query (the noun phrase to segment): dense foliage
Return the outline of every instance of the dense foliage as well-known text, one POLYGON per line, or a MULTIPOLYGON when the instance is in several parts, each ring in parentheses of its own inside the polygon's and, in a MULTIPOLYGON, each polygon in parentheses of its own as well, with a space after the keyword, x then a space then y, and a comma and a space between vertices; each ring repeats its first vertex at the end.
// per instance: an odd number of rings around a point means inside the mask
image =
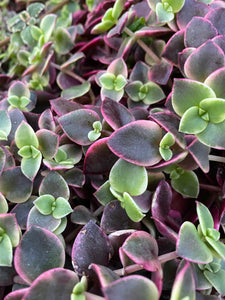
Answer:
POLYGON ((221 299, 225 294, 225 156, 225 1, 219 0, 63 0, 36 1, 22 0, 1 0, 0 48, 0 298, 6 300, 90 300, 159 299, 184 300, 221 299))

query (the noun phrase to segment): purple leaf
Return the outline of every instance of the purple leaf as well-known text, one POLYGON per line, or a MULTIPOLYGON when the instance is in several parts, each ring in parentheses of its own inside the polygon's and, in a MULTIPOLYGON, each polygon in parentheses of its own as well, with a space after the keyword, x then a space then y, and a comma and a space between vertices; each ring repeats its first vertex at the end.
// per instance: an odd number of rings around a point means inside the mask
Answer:
POLYGON ((181 30, 172 35, 172 36, 168 41, 163 51, 162 56, 174 64, 174 65, 178 65, 178 53, 180 52, 185 48, 184 43, 184 30, 181 30))
POLYGON ((70 139, 74 142, 80 145, 89 145, 93 142, 89 140, 88 135, 88 134, 93 128, 92 124, 96 121, 100 121, 100 119, 97 113, 92 110, 88 109, 78 109, 60 117, 58 120, 60 125, 65 133, 68 137, 70 139))
POLYGON ((199 17, 193 17, 191 21, 188 24, 186 28, 184 38, 184 42, 186 47, 192 47, 196 48, 200 46, 208 40, 213 38, 218 34, 216 29, 212 24, 212 23, 205 18, 199 17))
POLYGON ((202 2, 193 0, 185 0, 185 2, 183 8, 176 14, 177 24, 178 25, 180 29, 184 29, 191 19, 195 16, 197 16, 204 17, 210 10, 209 6, 202 2))
POLYGON ((88 208, 82 205, 77 205, 74 209, 70 216, 72 224, 73 223, 83 225, 87 224, 90 220, 95 220, 95 218, 91 212, 88 208))
POLYGON ((214 9, 208 12, 205 18, 210 21, 217 30, 219 35, 225 35, 224 21, 225 15, 225 8, 222 7, 214 9))
POLYGON ((160 62, 155 64, 154 65, 150 67, 150 69, 148 73, 149 80, 162 85, 166 85, 168 81, 171 74, 173 68, 172 64, 163 58, 162 58, 160 62))
POLYGON ((77 236, 74 242, 72 250, 72 263, 75 271, 80 275, 90 275, 90 271, 89 268, 90 264, 94 263, 106 266, 107 265, 112 254, 112 248, 108 239, 104 232, 93 222, 95 221, 90 220, 87 225, 84 226, 77 236))
POLYGON ((144 27, 143 27, 139 30, 135 32, 135 36, 138 37, 142 38, 145 37, 155 37, 166 34, 167 33, 171 32, 171 29, 165 27, 159 26, 146 26, 144 27))
POLYGON ((16 270, 21 277, 26 282, 31 283, 40 275, 47 270, 55 268, 64 266, 65 258, 65 253, 64 248, 61 242, 57 236, 51 232, 43 228, 35 226, 31 226, 24 234, 19 245, 16 249, 14 258, 15 262, 15 266, 16 270))
POLYGON ((161 159, 158 148, 159 148, 159 143, 162 137, 162 131, 160 127, 155 123, 151 121, 140 120, 132 122, 122 127, 113 133, 109 138, 107 143, 109 147, 118 157, 122 158, 127 161, 141 166, 148 166, 153 165, 160 161, 161 159))
POLYGON ((96 142, 91 145, 86 153, 84 163, 84 172, 87 174, 101 174, 108 173, 118 158, 113 152, 111 152, 107 144, 108 138, 103 138, 96 141, 96 142))
POLYGON ((59 142, 59 138, 57 134, 49 130, 45 129, 41 129, 35 133, 38 139, 39 143, 39 148, 41 152, 45 158, 52 158, 56 154, 58 147, 59 142))
POLYGON ((214 71, 225 66, 225 59, 224 54, 222 50, 218 45, 211 41, 207 41, 206 43, 201 46, 191 53, 191 54, 187 59, 184 66, 184 71, 188 78, 196 80, 202 82, 214 71))
POLYGON ((24 296, 28 290, 28 288, 20 288, 22 289, 12 291, 12 292, 7 295, 6 296, 4 299, 5 300, 22 300, 24 296))
POLYGON ((146 300, 158 300, 159 294, 159 293, 154 283, 146 277, 138 275, 132 275, 121 278, 115 281, 103 288, 103 292, 107 300, 125 300, 123 299, 135 300, 139 299, 146 300))
POLYGON ((72 271, 67 269, 59 268, 54 268, 43 273, 32 283, 30 287, 25 294, 23 298, 25 300, 33 300, 37 299, 37 294, 39 299, 55 299, 53 300, 70 299, 74 286, 80 281, 76 274, 72 271))
POLYGON ((67 171, 63 174, 63 177, 66 181, 68 185, 72 187, 79 188, 83 187, 83 186, 85 182, 85 177, 82 171, 78 168, 75 167, 67 171))
POLYGON ((40 129, 46 129, 51 131, 55 131, 55 126, 56 128, 53 115, 51 110, 49 109, 45 109, 47 110, 44 110, 40 116, 39 121, 38 119, 38 124, 40 129))
POLYGON ((145 269, 151 272, 153 272, 159 270, 161 266, 159 261, 158 258, 158 246, 156 240, 148 233, 144 231, 139 231, 132 233, 125 241, 120 249, 120 257, 123 264, 123 253, 124 253, 133 261, 137 264, 141 265, 145 269))
POLYGON ((102 102, 101 111, 103 116, 107 123, 115 130, 135 120, 133 116, 127 108, 123 105, 111 99, 107 98, 102 102))
POLYGON ((50 100, 51 108, 55 111, 57 115, 61 116, 73 111, 84 108, 82 107, 84 106, 80 104, 72 101, 61 99, 63 98, 56 98, 58 99, 50 100))

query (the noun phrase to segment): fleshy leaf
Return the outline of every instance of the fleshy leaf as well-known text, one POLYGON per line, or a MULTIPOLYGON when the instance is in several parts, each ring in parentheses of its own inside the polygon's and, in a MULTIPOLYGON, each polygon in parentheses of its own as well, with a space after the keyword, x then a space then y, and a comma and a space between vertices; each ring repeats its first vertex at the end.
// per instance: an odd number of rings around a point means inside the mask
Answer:
POLYGON ((44 40, 46 44, 49 41, 55 26, 57 16, 53 14, 49 14, 45 16, 44 16, 42 20, 41 19, 40 28, 43 31, 44 35, 44 40))
POLYGON ((213 286, 221 295, 225 295, 225 284, 224 286, 225 278, 225 270, 221 269, 219 271, 215 273, 206 270, 205 269, 204 274, 207 279, 213 286))
POLYGON ((14 258, 15 260, 15 266, 16 270, 21 277, 26 282, 31 283, 40 275, 44 272, 51 269, 64 266, 65 258, 65 253, 64 248, 61 242, 57 236, 51 232, 45 229, 41 228, 37 226, 31 226, 25 233, 22 238, 20 244, 16 249, 14 258))
POLYGON ((200 103, 200 107, 208 113, 209 117, 209 121, 213 123, 219 123, 225 120, 225 100, 220 98, 207 98, 209 99, 202 100, 200 103))
MULTIPOLYGON (((209 122, 205 120, 200 116, 199 111, 199 107, 195 106, 192 107, 186 110, 182 117, 180 122, 179 131, 190 134, 196 134, 201 132, 207 127, 208 123, 209 122)), ((207 113, 208 112, 204 112, 205 116, 207 113)))
POLYGON ((82 96, 86 94, 90 89, 91 85, 89 81, 85 81, 85 82, 79 85, 76 85, 62 91, 61 96, 63 98, 69 100, 77 98, 82 96))
POLYGON ((37 2, 38 3, 33 3, 29 5, 26 9, 30 16, 30 17, 37 18, 41 12, 45 7, 43 3, 37 2))
POLYGON ((174 18, 174 13, 172 11, 170 12, 166 10, 165 9, 162 3, 157 3, 156 8, 157 19, 159 23, 166 23, 172 21, 174 18))
POLYGON ((21 162, 21 169, 24 175, 30 179, 31 180, 33 180, 37 173, 40 167, 42 159, 42 156, 40 152, 35 158, 32 157, 28 158, 23 158, 21 162))
POLYGON ((185 0, 164 0, 160 1, 162 2, 166 10, 167 9, 168 11, 172 10, 173 13, 175 13, 179 12, 182 8, 185 2, 185 0))
POLYGON ((123 10, 124 6, 126 2, 126 0, 116 0, 115 4, 114 4, 112 12, 112 16, 114 19, 118 19, 120 15, 123 10))
POLYGON ((215 124, 213 123, 208 123, 208 125, 206 129, 200 133, 196 134, 196 138, 197 137, 199 141, 208 146, 211 147, 218 149, 225 149, 225 123, 223 120, 223 122, 215 124))
POLYGON ((100 76, 99 81, 104 88, 109 90, 113 90, 114 88, 114 83, 116 76, 114 74, 106 72, 105 74, 104 72, 104 74, 100 76))
POLYGON ((188 262, 180 271, 177 275, 174 282, 172 289, 171 296, 170 300, 185 299, 194 300, 196 299, 195 292, 195 282, 190 264, 188 262))
POLYGON ((109 284, 105 287, 103 289, 103 293, 108 300, 125 300, 123 299, 135 300, 139 299, 146 300, 155 300, 159 299, 159 294, 158 290, 156 286, 152 281, 147 278, 143 276, 137 275, 130 275, 117 280, 109 284))
POLYGON ((143 120, 139 120, 130 123, 122 127, 113 133, 109 138, 107 143, 111 151, 121 158, 125 159, 129 162, 142 166, 148 166, 153 165, 160 161, 161 157, 158 150, 160 141, 162 136, 162 131, 160 127, 155 123, 150 121, 143 120))
POLYGON ((58 135, 51 131, 46 129, 41 129, 36 132, 36 135, 38 139, 39 143, 39 149, 44 157, 47 158, 51 158, 56 154, 58 146, 59 140, 59 139, 58 135))
POLYGON ((8 205, 7 201, 2 193, 0 193, 0 214, 3 214, 8 212, 8 205))
POLYGON ((10 132, 12 127, 10 118, 9 117, 9 116, 5 110, 0 110, 0 140, 7 140, 7 138, 10 132))
POLYGON ((0 229, 0 264, 1 268, 3 266, 9 267, 12 266, 13 255, 12 248, 11 240, 10 239, 6 233, 2 235, 1 234, 1 227, 0 229))
POLYGON ((54 45, 56 53, 61 54, 66 54, 71 50, 73 49, 74 45, 72 38, 72 37, 66 29, 62 27, 57 27, 54 33, 54 45))
POLYGON ((208 248, 200 238, 198 233, 195 227, 191 222, 185 221, 182 225, 180 229, 178 238, 177 242, 176 251, 177 254, 187 260, 198 263, 202 264, 206 264, 212 262, 213 258, 211 252, 208 248))
POLYGON ((15 133, 15 142, 17 146, 19 149, 23 147, 24 146, 31 145, 35 147, 36 148, 38 148, 39 144, 37 137, 33 129, 29 124, 24 121, 22 121, 22 122, 17 129, 15 133))
POLYGON ((173 177, 173 173, 171 173, 171 184, 174 189, 178 192, 185 196, 187 196, 193 198, 197 198, 197 197, 199 193, 199 183, 197 175, 192 171, 186 170, 176 170, 178 171, 175 177, 173 177))
POLYGON ((62 197, 58 197, 55 201, 55 205, 56 205, 54 210, 53 211, 53 217, 57 218, 55 219, 60 219, 64 217, 73 211, 68 201, 62 197))
POLYGON ((55 200, 55 198, 51 195, 47 194, 39 197, 34 201, 34 204, 41 214, 42 213, 44 215, 48 215, 52 213, 52 205, 55 200))
POLYGON ((151 272, 157 271, 160 267, 160 264, 158 260, 158 246, 156 241, 149 233, 142 231, 139 231, 132 233, 125 241, 119 251, 123 251, 131 260, 140 265, 145 269, 151 272))
POLYGON ((197 213, 199 221, 201 228, 202 233, 205 235, 206 235, 208 227, 209 228, 213 228, 214 226, 214 224, 212 216, 209 210, 205 205, 200 202, 197 202, 197 213))
POLYGON ((141 210, 141 209, 136 203, 134 200, 128 193, 124 192, 123 195, 121 202, 121 206, 125 209, 127 214, 132 221, 134 222, 138 222, 142 220, 145 216, 141 210))
POLYGON ((134 164, 128 162, 122 159, 119 159, 114 165, 110 171, 109 180, 111 187, 116 191, 123 194, 125 192, 126 192, 133 196, 136 196, 141 194, 146 190, 148 182, 148 178, 146 169, 142 166, 138 166, 134 164))
POLYGON ((225 257, 225 246, 222 242, 218 241, 216 241, 210 237, 206 236, 205 238, 207 242, 210 246, 210 249, 213 249, 213 252, 215 256, 223 259, 224 261, 225 257))
POLYGON ((215 98, 216 96, 214 92, 211 88, 204 84, 200 82, 192 80, 186 79, 175 79, 174 82, 172 93, 172 104, 175 111, 178 115, 182 116, 187 109, 194 106, 198 106, 201 101, 207 98, 215 98))

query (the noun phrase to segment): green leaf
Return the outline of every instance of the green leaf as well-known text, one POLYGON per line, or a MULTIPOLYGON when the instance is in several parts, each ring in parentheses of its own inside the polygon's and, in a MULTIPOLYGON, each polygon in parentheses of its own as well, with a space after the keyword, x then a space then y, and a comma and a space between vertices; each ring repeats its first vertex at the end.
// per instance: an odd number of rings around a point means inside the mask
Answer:
POLYGON ((126 2, 126 0, 116 0, 116 2, 114 4, 112 11, 112 17, 117 20, 122 12, 125 4, 126 2))
POLYGON ((208 123, 207 121, 203 120, 199 114, 199 109, 197 106, 193 106, 187 110, 186 111, 183 115, 180 121, 179 130, 179 131, 184 132, 190 134, 196 134, 201 132, 207 127, 208 123))
POLYGON ((122 75, 121 74, 119 75, 115 78, 114 85, 114 89, 117 91, 121 91, 125 86, 127 82, 126 78, 122 75))
POLYGON ((169 132, 167 132, 163 137, 161 141, 160 142, 160 147, 167 149, 166 148, 166 147, 170 147, 170 146, 174 145, 175 141, 174 135, 169 132))
POLYGON ((225 270, 220 269, 218 272, 214 273, 206 270, 205 272, 204 270, 204 274, 207 279, 212 285, 221 295, 225 295, 225 270))
POLYGON ((144 97, 143 101, 146 105, 150 105, 156 103, 166 97, 163 91, 158 84, 157 84, 153 82, 148 82, 143 86, 147 88, 147 92, 145 97, 144 97))
POLYGON ((115 25, 115 20, 113 16, 112 17, 113 9, 114 8, 110 8, 108 9, 107 9, 102 19, 102 22, 109 21, 114 22, 115 25))
POLYGON ((131 196, 136 196, 141 194, 144 193, 147 188, 148 180, 148 176, 145 167, 136 165, 128 162, 122 159, 119 159, 113 166, 110 172, 109 176, 109 180, 110 184, 113 189, 114 190, 120 193, 128 192, 131 196))
POLYGON ((57 163, 61 163, 59 162, 64 161, 67 159, 67 154, 63 149, 59 148, 58 149, 57 153, 54 158, 57 163))
POLYGON ((54 203, 55 199, 52 195, 48 194, 38 197, 34 202, 34 204, 41 214, 46 215, 48 215, 52 213, 52 204, 54 203))
POLYGON ((35 3, 33 3, 28 6, 27 9, 26 9, 30 16, 30 17, 37 18, 41 12, 43 9, 44 11, 45 5, 43 3, 37 2, 35 3))
POLYGON ((190 264, 186 264, 179 272, 176 276, 175 280, 173 284, 170 300, 176 300, 180 299, 185 300, 194 300, 196 299, 195 292, 195 282, 194 278, 190 264))
POLYGON ((93 130, 94 131, 90 131, 88 134, 88 139, 93 142, 97 140, 101 135, 101 133, 97 133, 93 130))
POLYGON ((225 246, 222 242, 218 241, 216 241, 213 239, 207 236, 205 238, 210 247, 211 250, 212 248, 214 255, 215 256, 219 258, 223 258, 221 259, 225 260, 225 246))
POLYGON ((115 200, 115 198, 113 194, 111 193, 110 188, 110 183, 108 179, 104 184, 102 184, 94 194, 94 195, 100 203, 101 204, 105 206, 106 205, 110 202, 114 200, 115 200))
POLYGON ((123 194, 122 203, 121 201, 121 206, 125 209, 127 214, 132 221, 137 222, 141 221, 145 216, 145 214, 143 214, 141 210, 130 195, 128 193, 124 192, 123 194))
POLYGON ((185 221, 182 225, 179 232, 176 250, 177 255, 189 261, 196 262, 196 263, 205 264, 209 263, 213 261, 213 256, 211 252, 205 244, 200 238, 198 233, 195 227, 191 222, 185 221))
POLYGON ((107 20, 103 21, 100 23, 94 26, 94 27, 91 32, 93 34, 100 34, 108 30, 113 27, 115 23, 113 23, 115 22, 110 20, 107 20))
POLYGON ((68 201, 62 197, 58 197, 55 202, 55 209, 54 209, 52 214, 54 218, 59 219, 63 218, 64 217, 73 211, 68 201))
POLYGON ((32 37, 37 41, 39 40, 39 39, 43 34, 42 30, 37 26, 34 25, 30 27, 32 37))
POLYGON ((8 267, 12 266, 12 264, 13 254, 11 241, 7 234, 4 233, 3 235, 0 235, 0 266, 3 267, 8 267))
POLYGON ((207 237, 209 237, 213 239, 214 241, 218 241, 220 238, 220 232, 213 228, 207 228, 206 233, 207 237))
POLYGON ((179 12, 182 8, 185 2, 185 0, 163 0, 161 1, 165 9, 167 8, 165 7, 169 7, 172 8, 172 12, 175 13, 179 12))
POLYGON ((220 98, 209 98, 201 101, 199 106, 208 113, 209 117, 209 121, 213 123, 219 123, 225 120, 225 100, 220 98))
POLYGON ((0 214, 4 214, 8 212, 8 205, 7 201, 2 193, 0 193, 0 214))
POLYGON ((192 171, 186 170, 182 170, 182 174, 178 169, 177 175, 174 179, 172 175, 171 178, 171 184, 174 189, 178 192, 185 196, 193 198, 197 198, 197 197, 199 193, 199 183, 198 178, 194 172, 192 171))
POLYGON ((12 96, 16 96, 20 98, 20 97, 25 96, 25 97, 30 98, 30 92, 29 88, 22 82, 18 81, 14 83, 10 86, 10 87, 8 91, 8 97, 12 96))
POLYGON ((45 43, 49 41, 54 29, 56 21, 57 16, 53 14, 49 14, 42 18, 40 25, 40 28, 42 31, 44 35, 45 43))
POLYGON ((183 115, 185 111, 194 106, 199 106, 199 103, 203 100, 207 98, 216 98, 216 96, 213 90, 208 86, 207 85, 200 82, 188 79, 175 79, 174 82, 172 93, 172 104, 174 109, 177 114, 181 116, 183 115))
POLYGON ((125 88, 125 90, 131 100, 137 102, 141 100, 140 97, 139 93, 140 89, 143 85, 141 81, 133 81, 132 83, 128 84, 125 88))
POLYGON ((172 157, 173 156, 173 152, 169 148, 167 149, 160 147, 159 146, 159 150, 160 154, 165 161, 169 161, 172 157))
POLYGON ((40 167, 42 159, 42 156, 40 152, 39 154, 36 158, 30 157, 32 158, 23 158, 21 162, 21 169, 23 174, 31 180, 33 180, 37 173, 40 167))
POLYGON ((69 88, 62 91, 61 96, 63 98, 69 100, 77 98, 82 96, 86 94, 90 89, 91 85, 89 81, 86 81, 80 85, 77 85, 69 88))
POLYGON ((104 89, 113 90, 114 88, 114 82, 116 78, 116 76, 114 74, 106 72, 105 74, 104 72, 104 74, 100 76, 99 81, 102 87, 106 88, 104 89))
POLYGON ((166 10, 165 9, 162 3, 157 3, 156 7, 156 11, 157 19, 159 23, 166 23, 172 21, 174 18, 174 14, 173 12, 169 12, 166 10))
POLYGON ((64 28, 62 27, 58 27, 55 32, 54 35, 55 44, 54 42, 55 51, 60 54, 66 54, 71 50, 72 50, 74 46, 74 41, 73 43, 72 38, 68 31, 64 28))
POLYGON ((202 233, 206 236, 207 230, 209 228, 213 228, 214 226, 214 224, 213 219, 209 210, 205 205, 200 202, 197 202, 197 213, 201 229, 202 233))
POLYGON ((7 138, 11 130, 12 124, 11 126, 11 121, 8 114, 5 110, 0 110, 0 129, 1 133, 0 136, 0 140, 7 140, 7 138))
POLYGON ((18 154, 24 158, 32 158, 30 157, 36 158, 40 153, 40 151, 33 146, 23 146, 18 152, 18 154))
POLYGON ((15 141, 16 145, 19 149, 23 147, 24 146, 31 145, 35 147, 36 148, 38 148, 39 144, 37 137, 33 129, 29 124, 24 121, 22 121, 15 133, 15 141))

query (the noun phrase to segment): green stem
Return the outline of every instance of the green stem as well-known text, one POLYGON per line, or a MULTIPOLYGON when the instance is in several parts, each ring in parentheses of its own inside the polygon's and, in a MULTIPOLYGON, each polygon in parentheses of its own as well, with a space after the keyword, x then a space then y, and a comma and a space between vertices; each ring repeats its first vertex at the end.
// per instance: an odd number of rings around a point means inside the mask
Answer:
MULTIPOLYGON (((120 276, 122 276, 138 271, 143 269, 143 267, 142 265, 134 264, 133 265, 127 266, 127 267, 116 270, 113 271, 120 276)), ((172 252, 162 255, 158 257, 159 262, 162 264, 166 262, 177 258, 178 257, 175 251, 173 252, 172 252)))
POLYGON ((160 59, 152 50, 149 46, 148 46, 140 39, 136 36, 135 35, 128 27, 125 27, 124 30, 124 32, 128 34, 131 37, 135 38, 140 47, 154 60, 156 64, 160 63, 161 60, 160 59))
MULTIPOLYGON (((62 68, 58 65, 52 62, 51 61, 51 65, 58 70, 66 74, 82 83, 86 81, 81 77, 73 72, 64 68, 62 68)), ((91 104, 94 104, 95 102, 95 96, 91 88, 90 87, 89 93, 91 100, 91 104)))
POLYGON ((225 157, 222 157, 213 155, 209 155, 208 157, 210 161, 221 162, 221 163, 225 163, 225 157))

